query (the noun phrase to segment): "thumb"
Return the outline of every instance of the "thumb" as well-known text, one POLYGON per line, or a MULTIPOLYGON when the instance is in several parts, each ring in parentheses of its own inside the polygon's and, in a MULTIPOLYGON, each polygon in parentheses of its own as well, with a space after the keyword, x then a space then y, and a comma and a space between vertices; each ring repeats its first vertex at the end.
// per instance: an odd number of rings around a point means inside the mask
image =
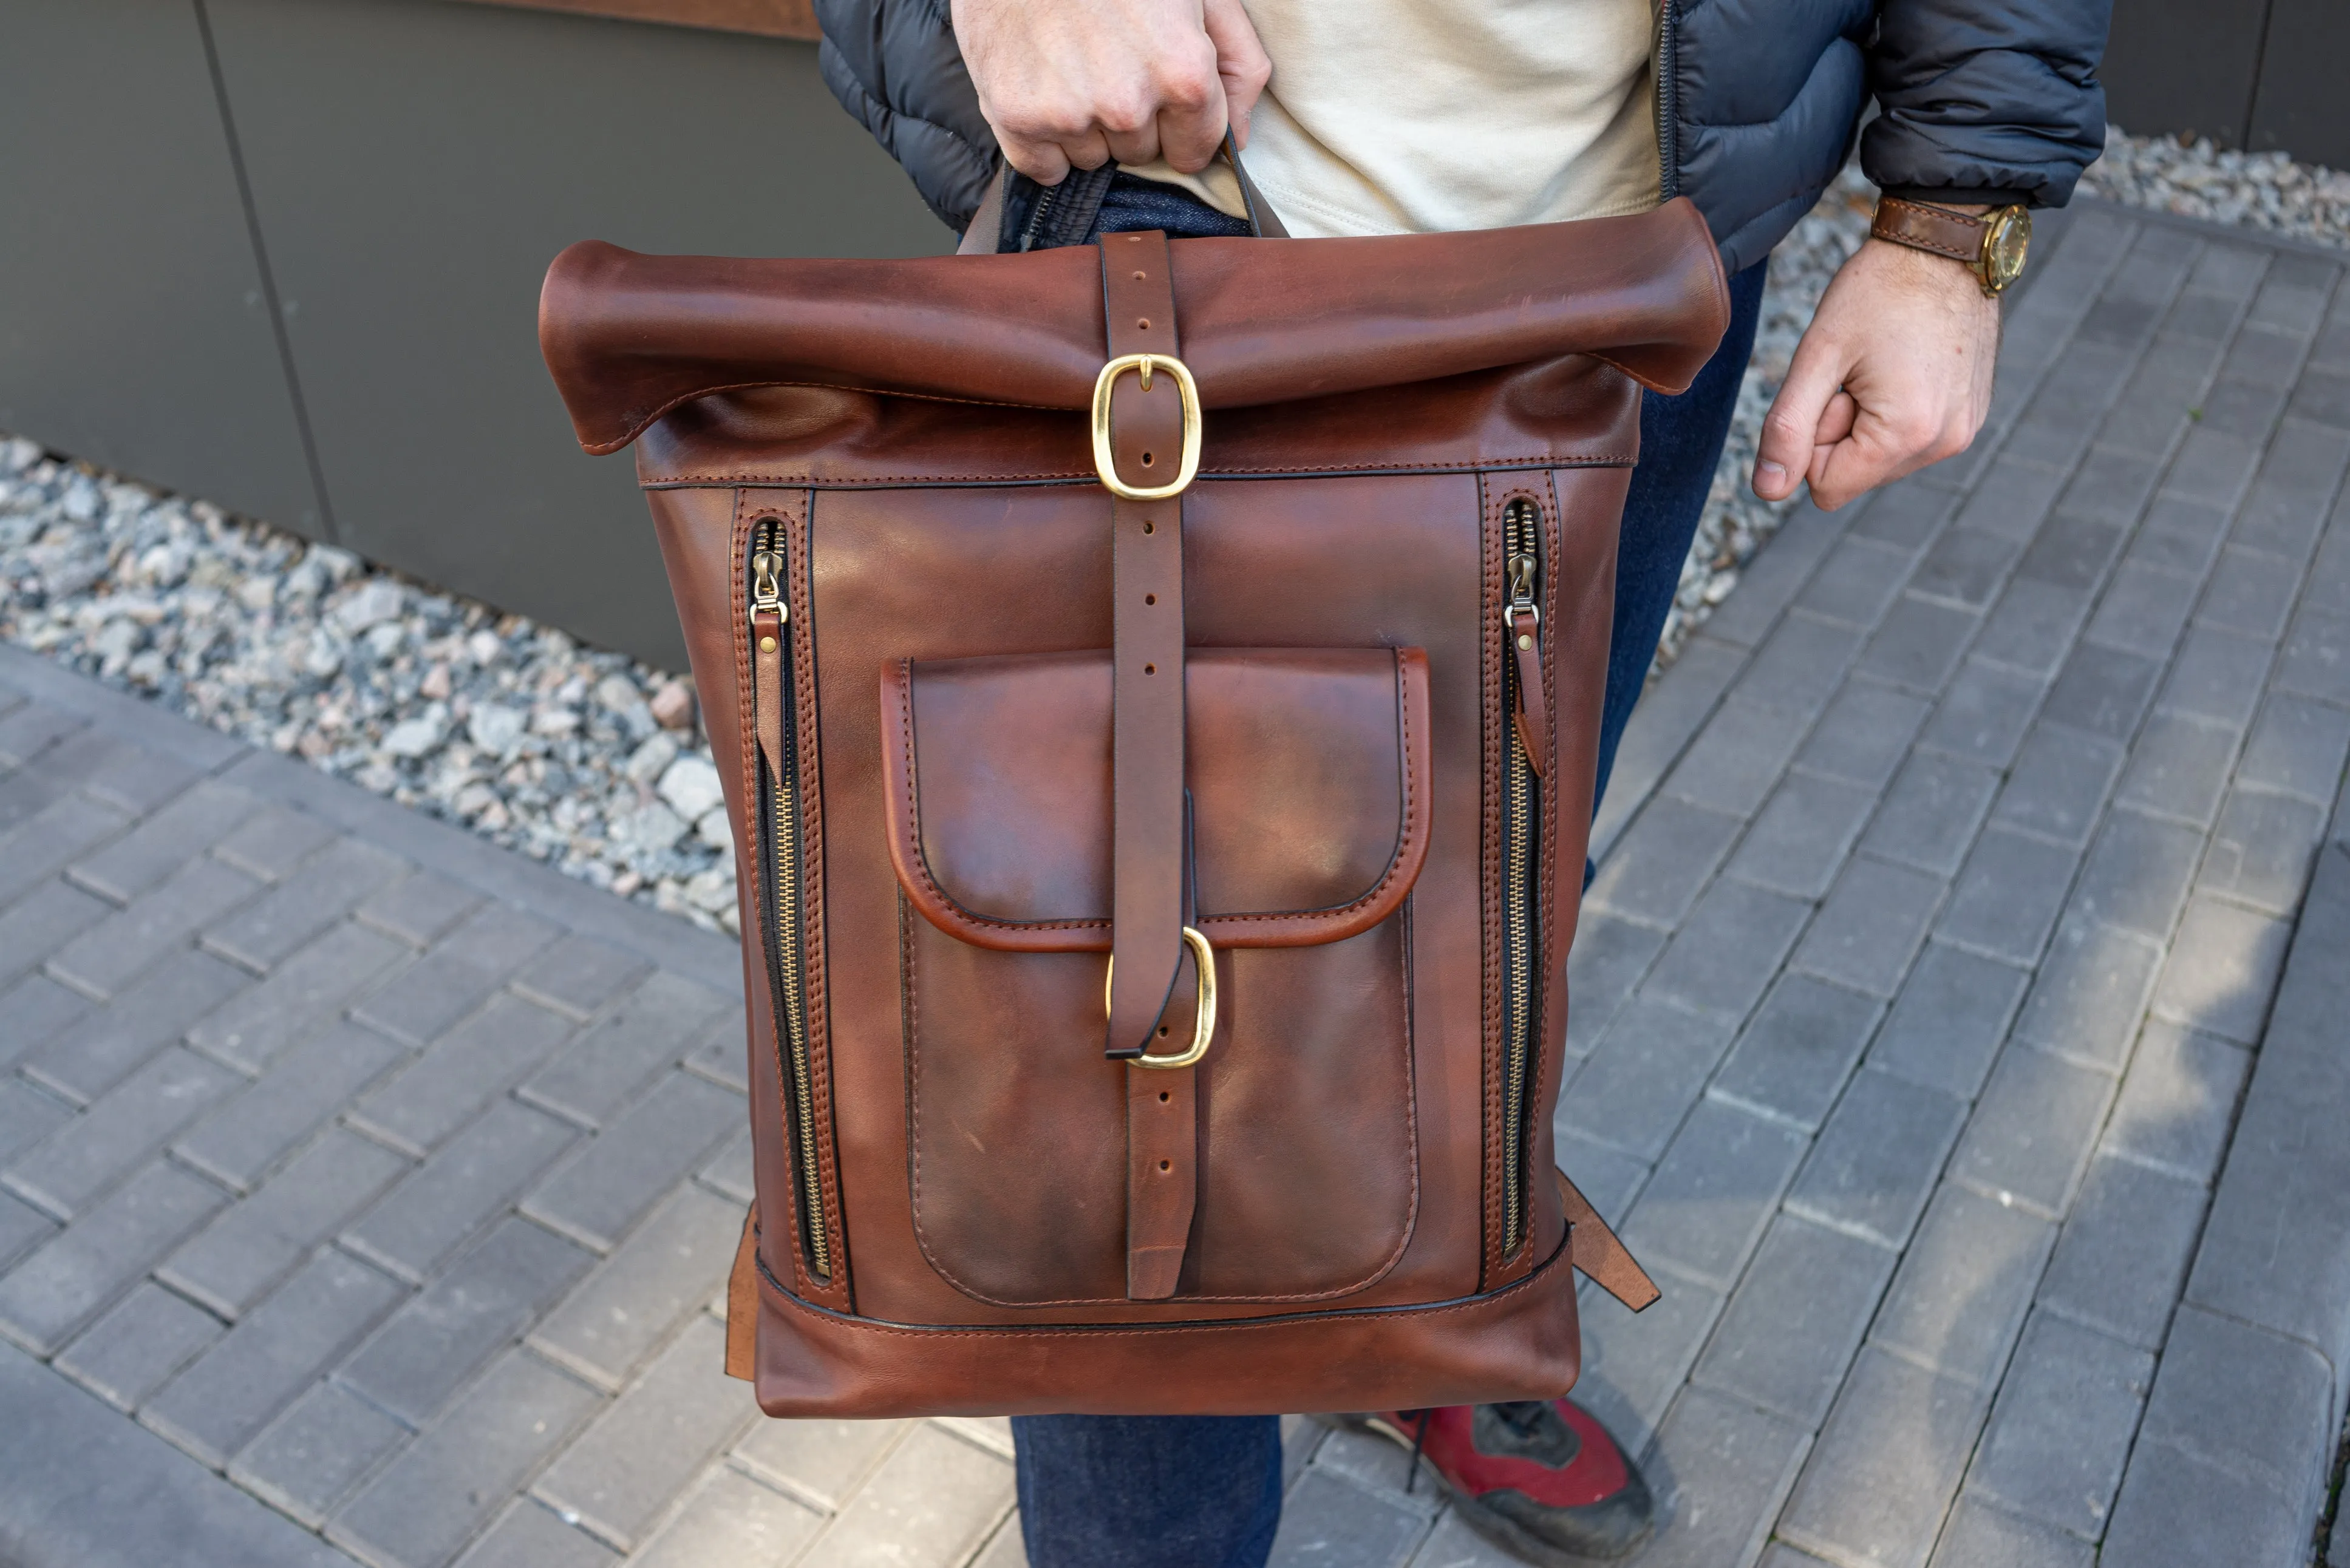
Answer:
POLYGON ((1808 331, 1800 341, 1787 375, 1763 422, 1752 483, 1757 496, 1775 503, 1792 495, 1810 467, 1823 422, 1832 400, 1839 394, 1846 368, 1840 354, 1808 331))

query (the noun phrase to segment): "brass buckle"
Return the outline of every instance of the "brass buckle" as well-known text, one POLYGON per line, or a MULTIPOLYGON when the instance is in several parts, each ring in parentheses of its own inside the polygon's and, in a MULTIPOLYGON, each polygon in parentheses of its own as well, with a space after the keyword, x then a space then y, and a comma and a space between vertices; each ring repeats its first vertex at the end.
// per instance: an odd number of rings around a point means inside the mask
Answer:
MULTIPOLYGON (((1189 1048, 1178 1055, 1158 1056, 1146 1054, 1127 1060, 1138 1066, 1157 1069, 1171 1069, 1191 1066, 1205 1057, 1215 1030, 1217 1015, 1217 989, 1212 949, 1202 933, 1189 926, 1181 928, 1181 939, 1192 950, 1197 972, 1194 1036, 1189 1048)), ((1115 956, 1113 952, 1106 973, 1104 1001, 1106 1016, 1110 1010, 1115 956)))
POLYGON ((1196 477, 1201 451, 1202 421, 1197 385, 1185 364, 1171 356, 1131 353, 1110 359, 1098 374, 1091 405, 1091 439, 1094 460, 1100 481, 1114 495, 1128 501, 1149 502, 1171 498, 1185 491, 1196 477), (1170 483, 1154 487, 1130 487, 1117 476, 1111 443, 1110 404, 1114 383, 1124 371, 1137 370, 1142 390, 1149 390, 1155 370, 1163 369, 1174 377, 1181 406, 1181 450, 1177 475, 1170 483))

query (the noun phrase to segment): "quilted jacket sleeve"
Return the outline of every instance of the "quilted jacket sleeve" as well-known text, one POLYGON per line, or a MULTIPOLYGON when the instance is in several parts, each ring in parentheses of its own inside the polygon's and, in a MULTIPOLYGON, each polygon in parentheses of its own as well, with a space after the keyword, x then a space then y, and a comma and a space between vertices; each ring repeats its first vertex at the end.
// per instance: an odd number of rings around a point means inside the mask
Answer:
POLYGON ((815 0, 815 10, 824 38, 819 53, 819 69, 833 93, 908 171, 931 212, 958 232, 966 227, 994 172, 998 151, 952 36, 946 0, 815 0))
POLYGON ((2106 126, 2104 91, 2096 77, 2110 19, 2112 0, 1884 0, 1876 41, 1869 52, 1870 86, 1883 112, 1862 133, 1863 170, 1875 183, 1893 192, 1956 201, 2022 202, 2037 206, 2060 205, 2069 199, 2079 174, 2102 151, 2106 126))

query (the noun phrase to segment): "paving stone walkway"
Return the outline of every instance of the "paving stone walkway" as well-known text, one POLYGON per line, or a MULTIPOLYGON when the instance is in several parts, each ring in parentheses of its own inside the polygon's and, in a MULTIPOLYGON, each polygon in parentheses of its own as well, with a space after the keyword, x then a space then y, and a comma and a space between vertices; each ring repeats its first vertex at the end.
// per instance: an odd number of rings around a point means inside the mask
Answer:
MULTIPOLYGON (((1650 698, 1627 742, 1578 950, 1562 1160, 1666 1285, 1640 1319, 1590 1300, 1587 1398, 1648 1460, 1669 1519, 1642 1563, 1816 1568, 2086 1564, 2117 1516, 2107 1564, 2163 1560, 2118 1537, 2182 1464, 2243 1468, 2199 1449, 2177 1339, 2243 1328, 2186 1282, 2350 741, 2350 308, 2334 258, 2094 205, 2078 213, 2011 316, 1992 426, 1975 452, 1837 516, 1802 510, 1650 698)), ((0 1563, 505 1568, 1020 1565, 1003 1422, 770 1423, 720 1371, 719 1293, 749 1188, 734 949, 322 776, 0 649, 0 1563)), ((1503 1562, 1403 1474, 1399 1451, 1293 1420, 1281 1564, 1493 1568, 1503 1562)), ((2330 1432, 2342 1415, 2331 1365, 2289 1388, 2330 1432)))

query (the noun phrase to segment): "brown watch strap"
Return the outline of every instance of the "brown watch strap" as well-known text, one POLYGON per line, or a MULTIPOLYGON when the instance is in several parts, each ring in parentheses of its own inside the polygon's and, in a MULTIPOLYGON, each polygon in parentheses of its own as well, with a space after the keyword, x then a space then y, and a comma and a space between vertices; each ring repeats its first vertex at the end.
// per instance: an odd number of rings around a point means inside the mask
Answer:
POLYGON ((1980 268, 1989 223, 1982 218, 1890 196, 1880 198, 1870 233, 1874 237, 1950 258, 1980 268))

